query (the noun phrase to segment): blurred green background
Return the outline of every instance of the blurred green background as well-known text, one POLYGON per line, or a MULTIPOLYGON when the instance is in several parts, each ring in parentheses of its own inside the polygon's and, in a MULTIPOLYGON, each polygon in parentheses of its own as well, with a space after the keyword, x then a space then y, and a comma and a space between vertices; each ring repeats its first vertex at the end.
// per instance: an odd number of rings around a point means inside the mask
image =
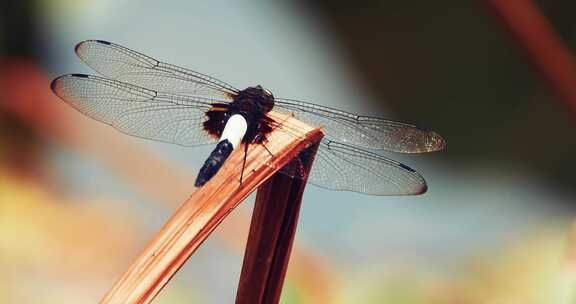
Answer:
MULTIPOLYGON (((429 192, 419 197, 379 197, 307 187, 295 246, 283 294, 282 303, 576 303, 576 231, 573 226, 575 212, 575 112, 556 94, 488 2, 444 1, 368 1, 358 4, 348 1, 140 1, 128 0, 80 1, 62 0, 26 1, 4 0, 0 15, 0 263, 0 303, 96 303, 180 203, 192 192, 195 173, 212 147, 187 148, 129 137, 79 114, 50 93, 49 82, 63 73, 92 73, 73 53, 74 44, 90 38, 115 42, 167 62, 214 76, 241 88, 259 83, 279 96, 304 100, 365 114, 371 114, 428 127, 443 135, 449 143, 445 151, 428 155, 386 155, 416 168, 428 180, 429 192)), ((191 258, 157 298, 155 303, 233 303, 253 202, 249 200, 236 210, 191 258)), ((535 2, 570 51, 576 47, 575 3, 571 1, 539 1, 535 2)))

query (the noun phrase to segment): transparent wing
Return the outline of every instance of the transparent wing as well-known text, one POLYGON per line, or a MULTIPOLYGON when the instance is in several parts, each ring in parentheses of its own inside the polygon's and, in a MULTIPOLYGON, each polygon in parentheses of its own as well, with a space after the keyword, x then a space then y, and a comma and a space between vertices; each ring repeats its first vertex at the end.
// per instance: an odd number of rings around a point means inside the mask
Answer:
POLYGON ((119 45, 110 42, 99 40, 87 40, 76 45, 75 52, 86 64, 99 73, 109 78, 151 89, 156 91, 207 97, 229 99, 238 92, 236 88, 222 81, 200 73, 170 64, 161 62, 153 58, 119 45))
MULTIPOLYGON (((78 44, 75 51, 81 59, 92 68, 103 75, 120 81, 148 88, 160 92, 180 94, 230 100, 237 94, 238 89, 222 81, 206 75, 177 66, 161 62, 153 58, 119 45, 110 42, 99 40, 88 40, 78 44)), ((277 99, 275 109, 281 112, 289 113, 294 112, 296 117, 312 125, 323 126, 327 137, 345 143, 353 144, 372 149, 383 149, 396 152, 407 153, 418 153, 434 151, 443 149, 445 145, 444 139, 435 132, 422 129, 415 126, 374 117, 362 116, 331 108, 300 101, 287 99, 277 99)))
POLYGON ((110 79, 95 76, 80 74, 71 74, 59 77, 52 82, 51 87, 55 94, 76 109, 90 117, 108 124, 123 132, 134 136, 146 138, 188 146, 210 143, 216 141, 203 128, 203 123, 206 118, 205 113, 216 103, 226 103, 226 101, 200 97, 163 93, 110 79))
POLYGON ((443 138, 435 132, 422 129, 412 125, 368 116, 361 116, 340 110, 296 100, 276 98, 274 110, 285 113, 294 113, 295 117, 313 126, 322 126, 327 139, 331 139, 348 144, 356 145, 371 149, 380 149, 403 153, 421 153, 441 150, 446 146, 443 138))
POLYGON ((338 190, 344 190, 376 195, 415 195, 424 193, 427 189, 426 182, 418 172, 403 164, 374 153, 345 144, 324 139, 321 142, 307 181, 323 188, 338 190))

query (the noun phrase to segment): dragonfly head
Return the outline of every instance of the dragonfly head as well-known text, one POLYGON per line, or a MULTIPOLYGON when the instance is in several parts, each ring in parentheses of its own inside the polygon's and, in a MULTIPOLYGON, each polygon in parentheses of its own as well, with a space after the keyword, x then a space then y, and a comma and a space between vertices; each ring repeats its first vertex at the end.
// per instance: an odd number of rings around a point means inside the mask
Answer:
POLYGON ((271 111, 274 106, 274 97, 272 93, 268 90, 263 88, 259 85, 247 88, 239 93, 239 97, 243 100, 255 105, 264 113, 271 111))
POLYGON ((265 96, 269 97, 273 99, 274 97, 272 93, 272 92, 267 89, 264 88, 260 85, 256 85, 258 86, 252 87, 254 90, 256 94, 261 94, 265 96))

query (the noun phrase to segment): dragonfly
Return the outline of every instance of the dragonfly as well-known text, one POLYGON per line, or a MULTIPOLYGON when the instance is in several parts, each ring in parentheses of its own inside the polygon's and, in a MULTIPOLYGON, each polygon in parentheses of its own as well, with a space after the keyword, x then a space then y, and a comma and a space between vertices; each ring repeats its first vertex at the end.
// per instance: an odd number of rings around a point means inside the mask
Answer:
POLYGON ((201 186, 210 180, 233 150, 243 144, 247 151, 249 145, 264 144, 268 133, 277 126, 268 113, 274 111, 292 115, 311 126, 321 126, 325 135, 320 142, 315 160, 308 177, 308 182, 327 189, 351 191, 373 195, 418 195, 427 191, 427 185, 424 179, 417 171, 406 165, 381 155, 380 150, 402 153, 424 153, 442 150, 447 142, 436 132, 409 124, 371 116, 359 115, 330 107, 293 99, 277 98, 268 90, 258 85, 241 90, 223 81, 195 71, 160 61, 126 47, 103 40, 86 40, 76 45, 75 52, 82 61, 102 76, 79 74, 67 74, 54 79, 51 84, 52 91, 61 99, 80 112, 94 119, 110 125, 128 135, 187 146, 217 144, 198 174, 195 185, 201 186))

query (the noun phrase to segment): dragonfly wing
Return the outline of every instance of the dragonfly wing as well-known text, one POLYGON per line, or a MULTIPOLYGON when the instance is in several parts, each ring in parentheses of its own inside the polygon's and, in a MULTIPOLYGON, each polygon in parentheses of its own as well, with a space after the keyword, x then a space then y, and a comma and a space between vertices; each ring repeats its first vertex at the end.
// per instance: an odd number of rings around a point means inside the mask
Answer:
POLYGON ((160 92, 166 92, 208 97, 229 99, 239 91, 235 88, 224 82, 204 74, 159 61, 155 59, 117 44, 100 40, 87 40, 78 44, 75 49, 76 53, 86 64, 99 73, 107 77, 151 89, 160 92))
POLYGON ((108 124, 125 133, 130 135, 188 146, 210 143, 216 141, 203 128, 203 123, 206 119, 205 113, 211 109, 212 105, 226 102, 213 99, 183 95, 162 93, 118 81, 95 76, 80 74, 71 74, 59 77, 52 82, 51 87, 55 94, 76 109, 90 117, 108 124))
POLYGON ((274 110, 285 113, 294 113, 295 117, 313 126, 323 127, 327 138, 344 143, 360 146, 371 149, 380 149, 403 153, 421 153, 441 150, 446 146, 443 138, 435 132, 419 128, 409 124, 367 116, 362 116, 328 107, 295 100, 276 98, 274 110))
POLYGON ((427 189, 426 182, 418 172, 403 164, 374 153, 345 144, 323 139, 321 142, 308 178, 309 182, 321 187, 336 190, 344 190, 376 195, 415 195, 424 193, 427 189))

